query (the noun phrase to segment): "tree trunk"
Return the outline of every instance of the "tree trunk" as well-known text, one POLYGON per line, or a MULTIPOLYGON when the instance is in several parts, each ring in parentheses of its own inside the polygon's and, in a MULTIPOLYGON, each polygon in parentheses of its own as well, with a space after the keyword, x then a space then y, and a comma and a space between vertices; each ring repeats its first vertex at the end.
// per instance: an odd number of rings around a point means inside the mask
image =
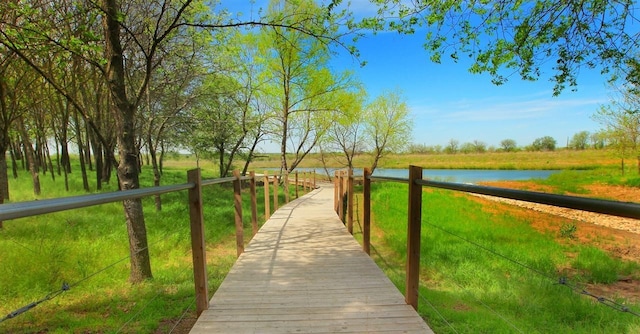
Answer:
POLYGON ((9 191, 8 172, 8 168, 7 164, 6 155, 7 147, 4 145, 0 145, 0 204, 9 199, 9 191))
MULTIPOLYGON (((147 145, 151 159, 151 164, 153 169, 154 179, 154 186, 159 187, 161 179, 161 175, 158 163, 156 150, 156 146, 153 145, 152 140, 150 135, 147 135, 147 145)), ((155 203, 156 211, 162 211, 161 195, 155 195, 155 203)))
POLYGON ((47 163, 49 167, 49 169, 51 173, 52 180, 55 181, 55 174, 52 160, 48 144, 46 140, 43 143, 45 148, 44 153, 45 154, 47 163))
MULTIPOLYGON (((4 203, 5 199, 9 200, 9 177, 7 174, 7 149, 2 144, 0 147, 0 204, 4 203)), ((0 219, 0 229, 2 229, 2 222, 0 219)))
MULTIPOLYGON (((7 145, 0 144, 0 204, 2 204, 9 199, 8 176, 6 156, 7 145)), ((0 221, 0 229, 4 228, 3 227, 3 223, 4 222, 0 221)))
MULTIPOLYGON (((124 60, 120 37, 119 7, 115 0, 103 0, 103 8, 105 12, 103 16, 103 26, 105 33, 106 55, 107 62, 106 71, 107 80, 113 101, 112 114, 116 122, 117 141, 120 161, 117 170, 120 188, 124 191, 139 188, 138 154, 136 150, 135 121, 136 106, 128 100, 125 83, 124 60)), ((139 283, 152 277, 147 239, 146 229, 141 199, 132 199, 123 201, 130 246, 130 282, 139 283)))
POLYGON ((18 178, 18 171, 17 156, 15 148, 10 144, 9 150, 12 163, 12 170, 13 178, 16 179, 18 178))
POLYGON ((280 173, 282 173, 288 169, 287 162, 286 154, 287 150, 287 144, 288 128, 287 130, 288 122, 288 111, 285 111, 283 116, 283 127, 282 131, 281 148, 280 146, 281 152, 281 168, 280 173))
POLYGON ((19 117, 17 121, 19 130, 21 135, 23 144, 25 151, 25 157, 28 161, 28 168, 32 176, 34 195, 40 195, 41 191, 38 168, 36 162, 36 155, 29 138, 29 136, 25 126, 23 118, 19 117))
POLYGON ((82 139, 82 134, 80 124, 80 120, 77 109, 74 114, 75 129, 78 148, 79 161, 80 165, 82 179, 83 183, 83 187, 86 192, 89 192, 90 190, 87 173, 85 156, 84 147, 82 139))

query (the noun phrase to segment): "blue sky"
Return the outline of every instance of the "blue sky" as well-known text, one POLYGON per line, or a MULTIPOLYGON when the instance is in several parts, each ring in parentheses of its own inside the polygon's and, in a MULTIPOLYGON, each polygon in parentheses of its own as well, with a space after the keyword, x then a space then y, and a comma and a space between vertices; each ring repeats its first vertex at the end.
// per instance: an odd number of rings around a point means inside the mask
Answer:
MULTIPOLYGON (((456 63, 444 57, 441 64, 432 63, 423 47, 425 32, 419 31, 412 35, 402 35, 391 32, 381 33, 360 39, 357 45, 366 66, 360 67, 358 62, 345 52, 341 52, 331 63, 335 70, 351 69, 366 88, 371 100, 386 90, 400 89, 409 107, 414 122, 413 143, 445 146, 452 138, 462 143, 478 140, 497 147, 502 139, 514 139, 520 147, 530 144, 538 137, 550 136, 556 139, 559 147, 565 147, 568 138, 581 131, 596 132, 602 127, 590 118, 601 105, 607 104, 610 99, 610 88, 598 70, 582 69, 578 81, 577 92, 567 89, 558 97, 552 97, 553 83, 548 80, 553 75, 552 71, 544 72, 537 82, 522 81, 517 74, 512 75, 507 83, 500 86, 492 85, 490 76, 473 74, 468 71, 469 65, 462 62, 456 63)), ((244 12, 241 18, 247 19, 261 7, 265 9, 268 1, 260 0, 251 6, 244 2, 226 2, 222 6, 234 11, 244 12)), ((352 0, 352 8, 358 16, 371 14, 373 8, 367 0, 352 0)))
POLYGON ((357 63, 346 54, 333 61, 336 69, 349 68, 354 70, 372 98, 386 90, 401 89, 414 119, 413 143, 429 145, 446 145, 452 138, 462 143, 478 140, 497 147, 502 139, 515 139, 519 146, 524 146, 543 136, 553 136, 561 147, 566 146, 567 138, 580 131, 596 132, 601 126, 590 118, 600 106, 609 103, 610 89, 600 71, 583 69, 580 74, 576 93, 567 88, 559 97, 552 97, 553 83, 548 79, 554 73, 546 72, 537 82, 522 81, 517 74, 510 77, 508 82, 499 86, 492 84, 490 76, 473 74, 468 71, 469 64, 459 63, 446 59, 440 64, 431 63, 427 52, 422 47, 425 34, 419 32, 410 36, 393 33, 384 33, 359 40, 358 46, 363 60, 368 64, 360 69, 357 63))

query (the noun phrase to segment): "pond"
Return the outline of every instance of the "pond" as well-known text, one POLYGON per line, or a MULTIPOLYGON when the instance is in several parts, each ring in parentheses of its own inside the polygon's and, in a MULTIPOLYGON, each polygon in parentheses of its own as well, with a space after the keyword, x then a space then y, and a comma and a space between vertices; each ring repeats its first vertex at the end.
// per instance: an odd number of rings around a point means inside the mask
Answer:
MULTIPOLYGON (((523 180, 536 179, 546 179, 552 174, 560 172, 560 170, 496 170, 474 169, 423 169, 423 178, 439 181, 462 183, 476 183, 486 181, 523 180)), ((408 169, 387 169, 377 168, 372 176, 408 178, 408 169)), ((305 172, 314 171, 319 174, 326 174, 324 169, 320 168, 298 168, 298 172, 305 172)), ((362 169, 354 169, 354 175, 362 175, 362 169)), ((332 176, 335 169, 328 169, 332 176)))

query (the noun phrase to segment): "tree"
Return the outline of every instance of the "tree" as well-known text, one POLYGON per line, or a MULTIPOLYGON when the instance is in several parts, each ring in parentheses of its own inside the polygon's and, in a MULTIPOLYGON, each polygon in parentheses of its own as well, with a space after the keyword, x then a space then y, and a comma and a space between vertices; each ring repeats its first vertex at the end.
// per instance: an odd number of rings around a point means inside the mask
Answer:
POLYGON ((445 153, 450 154, 455 154, 458 152, 459 148, 459 141, 455 139, 450 139, 446 146, 444 150, 445 153))
POLYGON ((483 142, 478 140, 474 140, 473 143, 472 142, 474 152, 478 153, 482 153, 486 152, 487 148, 487 144, 483 142))
POLYGON ((344 101, 350 100, 350 103, 345 103, 342 109, 332 114, 332 121, 323 144, 322 154, 326 148, 330 152, 341 152, 344 158, 343 165, 349 168, 355 168, 353 163, 355 156, 365 151, 366 147, 366 140, 364 132, 364 124, 363 120, 370 117, 367 113, 368 109, 363 108, 365 93, 362 89, 360 92, 345 92, 341 98, 344 101))
MULTIPOLYGON (((593 119, 601 124, 605 127, 601 132, 609 143, 613 146, 620 155, 624 167, 624 157, 632 153, 637 156, 640 142, 640 62, 634 61, 629 61, 625 70, 627 74, 625 78, 625 83, 619 86, 612 85, 614 93, 613 93, 610 104, 603 106, 593 115, 593 119)), ((640 161, 639 166, 640 171, 640 161)))
MULTIPOLYGON (((545 73, 544 66, 551 61, 554 73, 550 79, 555 82, 554 94, 558 94, 568 85, 573 89, 577 84, 577 75, 582 67, 595 68, 611 73, 636 57, 636 51, 640 48, 639 37, 635 28, 639 20, 634 14, 635 6, 634 1, 551 1, 547 0, 525 1, 466 1, 462 2, 382 0, 372 2, 378 6, 377 16, 364 18, 360 23, 361 27, 377 30, 387 29, 407 33, 414 33, 418 27, 427 26, 425 47, 430 54, 431 61, 440 62, 445 55, 455 61, 461 57, 473 59, 470 71, 474 73, 488 72, 496 84, 503 84, 511 74, 517 72, 523 80, 536 80, 545 73)), ((341 1, 333 0, 330 6, 341 1)))
POLYGON ((271 1, 267 15, 270 22, 275 22, 281 26, 268 27, 262 34, 261 44, 265 62, 265 74, 270 80, 267 94, 271 97, 270 104, 274 112, 273 136, 280 142, 281 171, 291 172, 319 142, 330 126, 332 120, 325 114, 341 110, 340 92, 349 89, 349 73, 336 74, 330 71, 328 64, 330 53, 329 45, 317 36, 337 36, 338 32, 333 17, 312 1, 271 1), (297 23, 301 23, 301 30, 285 28, 297 23), (294 153, 293 160, 288 160, 287 153, 294 153), (303 30, 311 32, 306 34, 303 30))
POLYGON ((600 132, 606 140, 618 153, 621 159, 624 166, 624 159, 631 154, 638 153, 638 149, 640 142, 640 113, 623 108, 616 108, 615 105, 608 105, 600 108, 593 117, 604 126, 604 129, 600 132))
POLYGON ((549 136, 546 136, 535 139, 531 146, 533 150, 538 151, 554 151, 556 147, 556 140, 553 138, 549 136))
POLYGON ((367 116, 364 121, 366 137, 371 146, 373 159, 370 169, 373 173, 378 164, 379 160, 389 152, 396 152, 403 151, 410 141, 413 124, 410 115, 409 109, 400 92, 396 91, 386 91, 367 106, 367 116))
POLYGON ((466 154, 473 153, 475 152, 475 148, 472 142, 466 142, 461 145, 460 146, 459 151, 462 153, 466 154))
POLYGON ((573 135, 569 143, 569 147, 575 150, 584 150, 589 147, 588 146, 590 135, 591 134, 587 131, 582 131, 573 135))
POLYGON ((503 151, 508 152, 512 152, 516 150, 517 149, 517 145, 515 140, 511 139, 505 139, 500 142, 500 146, 501 145, 503 151))
POLYGON ((607 136, 606 131, 601 130, 594 133, 591 133, 590 138, 591 146, 595 149, 602 149, 606 147, 607 143, 607 136))

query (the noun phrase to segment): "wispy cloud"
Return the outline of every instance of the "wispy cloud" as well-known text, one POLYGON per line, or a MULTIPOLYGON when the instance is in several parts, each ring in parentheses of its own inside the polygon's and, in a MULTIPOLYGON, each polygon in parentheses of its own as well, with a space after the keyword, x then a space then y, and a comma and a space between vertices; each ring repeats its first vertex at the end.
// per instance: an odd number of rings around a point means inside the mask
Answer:
POLYGON ((517 96, 506 98, 493 98, 467 99, 431 106, 424 103, 412 106, 413 114, 418 118, 441 122, 462 122, 499 121, 539 119, 548 117, 554 113, 564 113, 581 109, 588 109, 593 112, 598 105, 608 102, 603 98, 583 99, 573 98, 554 98, 539 94, 533 94, 528 96, 517 96))

